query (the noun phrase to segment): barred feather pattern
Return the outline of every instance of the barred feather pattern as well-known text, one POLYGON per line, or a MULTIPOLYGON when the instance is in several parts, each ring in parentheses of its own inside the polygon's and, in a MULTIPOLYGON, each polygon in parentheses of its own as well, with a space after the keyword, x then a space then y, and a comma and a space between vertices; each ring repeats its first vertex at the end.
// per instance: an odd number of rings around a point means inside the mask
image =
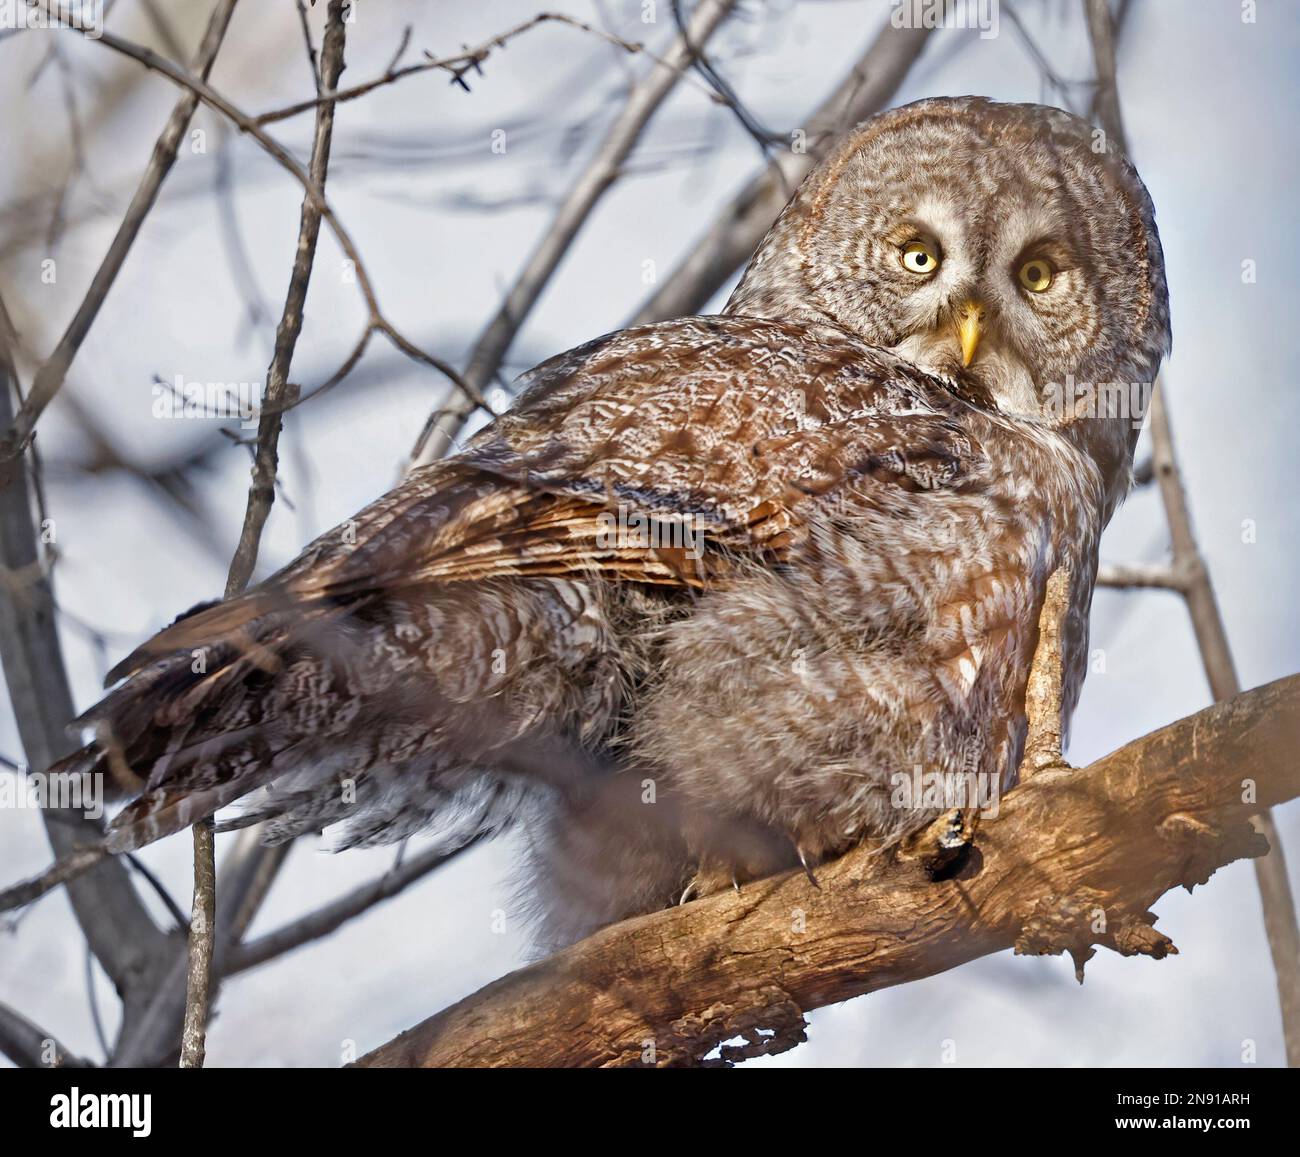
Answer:
POLYGON ((721 316, 688 318, 613 333, 552 359, 525 375, 517 404, 450 460, 423 468, 242 597, 193 610, 126 658, 110 677, 125 680, 81 720, 96 737, 65 766, 105 768, 139 794, 110 825, 110 848, 129 851, 248 797, 223 828, 261 822, 272 841, 329 828, 338 847, 392 841, 429 826, 465 832, 522 823, 528 852, 518 871, 545 947, 694 892, 836 855, 861 840, 888 847, 933 818, 933 809, 899 806, 890 789, 900 773, 977 773, 1005 788, 1013 785, 1025 737, 1024 693, 1047 577, 1065 565, 1073 583, 1064 635, 1064 723, 1082 688, 1099 537, 1130 481, 1133 415, 1049 410, 1044 388, 1068 371, 1151 381, 1169 342, 1163 264, 1149 199, 1127 161, 1093 147, 1089 127, 1059 111, 962 99, 915 104, 863 125, 800 187, 721 316), (1011 300, 1005 264, 1044 231, 1062 257, 1052 301, 1011 300), (923 230, 954 270, 923 283, 897 264, 898 237, 923 230), (985 351, 962 365, 953 312, 972 295, 986 303, 985 351))

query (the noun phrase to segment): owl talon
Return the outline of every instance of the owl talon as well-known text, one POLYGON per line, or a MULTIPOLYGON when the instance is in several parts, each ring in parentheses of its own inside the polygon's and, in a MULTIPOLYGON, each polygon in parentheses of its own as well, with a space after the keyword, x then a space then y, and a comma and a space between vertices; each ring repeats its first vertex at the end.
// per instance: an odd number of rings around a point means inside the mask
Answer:
POLYGON ((809 863, 807 856, 802 847, 796 846, 797 854, 809 881, 816 888, 820 890, 821 886, 809 863))
POLYGON ((918 856, 931 880, 948 879, 964 862, 973 845, 979 822, 978 809, 954 808, 937 817, 930 825, 916 834, 908 850, 908 856, 918 856))

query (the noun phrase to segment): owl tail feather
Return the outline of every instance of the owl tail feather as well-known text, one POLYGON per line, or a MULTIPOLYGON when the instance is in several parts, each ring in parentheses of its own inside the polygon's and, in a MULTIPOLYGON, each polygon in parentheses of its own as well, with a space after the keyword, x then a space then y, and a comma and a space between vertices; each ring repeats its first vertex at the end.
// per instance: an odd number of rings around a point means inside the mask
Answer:
POLYGON ((270 843, 337 824, 345 846, 390 842, 418 831, 459 822, 498 778, 520 787, 494 805, 493 823, 503 822, 527 793, 579 793, 605 769, 580 740, 584 721, 609 712, 612 662, 581 587, 547 582, 503 591, 492 584, 433 584, 294 601, 274 592, 189 613, 125 663, 125 680, 73 725, 94 730, 92 742, 49 769, 51 774, 94 775, 133 798, 94 842, 78 849, 35 878, 0 892, 0 911, 16 907, 94 867, 107 856, 126 853, 183 830, 247 796, 270 843), (488 667, 483 646, 510 646, 513 662, 505 673, 488 667), (526 680, 549 667, 572 677, 526 680))

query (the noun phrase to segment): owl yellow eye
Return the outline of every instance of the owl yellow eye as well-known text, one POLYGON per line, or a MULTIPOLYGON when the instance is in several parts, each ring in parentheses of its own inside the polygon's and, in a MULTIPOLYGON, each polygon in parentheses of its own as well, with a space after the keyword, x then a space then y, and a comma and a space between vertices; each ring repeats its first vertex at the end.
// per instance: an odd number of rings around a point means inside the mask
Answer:
POLYGON ((905 269, 911 272, 924 275, 928 275, 934 272, 940 265, 940 259, 935 249, 924 241, 914 240, 905 244, 902 248, 900 256, 901 262, 905 269))
POLYGON ((1036 258, 1025 262, 1019 269, 1018 277, 1021 284, 1025 289, 1036 293, 1044 291, 1051 285, 1053 278, 1053 269, 1049 262, 1041 258, 1036 258))

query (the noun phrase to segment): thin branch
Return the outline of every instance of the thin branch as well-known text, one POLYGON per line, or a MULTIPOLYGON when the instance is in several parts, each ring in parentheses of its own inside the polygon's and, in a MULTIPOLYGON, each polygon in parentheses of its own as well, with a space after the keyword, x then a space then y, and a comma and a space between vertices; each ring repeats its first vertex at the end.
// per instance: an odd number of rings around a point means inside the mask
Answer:
MULTIPOLYGON (((1157 381, 1150 409, 1154 472, 1159 485, 1173 546, 1173 568, 1187 579, 1184 594, 1209 685, 1215 700, 1226 700, 1240 691, 1240 683, 1210 575, 1195 539, 1187 498, 1174 448, 1164 389, 1157 381)), ((1268 841, 1271 853, 1254 864, 1263 909, 1265 928, 1276 975, 1288 1065, 1300 1068, 1300 928, 1280 837, 1271 814, 1265 808, 1254 819, 1257 828, 1268 841)), ((1093 106, 1094 117, 1117 146, 1128 153, 1116 80, 1115 35, 1107 0, 1083 0, 1099 83, 1093 106)))
POLYGON ((23 1068, 44 1068, 57 1067, 78 1068, 93 1067, 90 1062, 70 1052, 56 1039, 15 1010, 0 1002, 0 1050, 17 1066, 23 1068))
POLYGON ((174 898, 153 871, 134 853, 126 853, 124 858, 149 886, 167 910, 175 923, 176 931, 187 932, 189 922, 174 898))
POLYGON ((216 879, 213 822, 205 818, 193 826, 194 878, 192 910, 189 923, 187 984, 184 1021, 181 1039, 180 1068, 202 1068, 205 1056, 206 1029, 211 997, 211 973, 216 926, 216 879))
POLYGON ((887 106, 930 39, 931 28, 894 28, 888 20, 836 90, 811 114, 801 141, 804 152, 784 151, 720 210, 709 230, 689 249, 687 255, 636 313, 629 325, 638 325, 699 313, 736 270, 748 261, 798 184, 811 171, 839 134, 887 106))
POLYGON ((1292 675, 1145 736, 1088 767, 1038 774, 1002 797, 997 815, 982 819, 975 849, 951 878, 934 879, 919 856, 857 848, 818 869, 818 889, 799 870, 615 925, 544 961, 510 974, 400 1035, 358 1062, 363 1067, 521 1066, 548 1067, 724 1064, 758 1052, 780 1052, 803 1041, 807 1011, 935 974, 1012 946, 1019 954, 1072 954, 1078 974, 1096 946, 1159 958, 1176 950, 1154 927, 1150 907, 1170 888, 1202 884, 1221 865, 1268 850, 1247 818, 1255 808, 1300 796, 1300 766, 1294 758, 1294 737, 1300 727, 1300 677, 1292 675), (1243 802, 1243 775, 1258 791, 1258 802, 1243 802))
MULTIPOLYGON (((254 571, 262 534, 274 500, 283 407, 296 401, 297 387, 289 383, 289 373, 301 328, 320 230, 321 212, 310 196, 303 200, 295 258, 267 377, 265 404, 260 420, 251 481, 240 539, 229 569, 226 592, 227 598, 244 591, 254 571)), ((215 901, 216 877, 212 821, 207 819, 193 827, 195 870, 195 908, 202 918, 191 923, 184 1024, 180 1067, 202 1067, 207 1017, 216 997, 212 974, 213 947, 216 934, 215 901)), ((320 84, 333 91, 344 69, 346 0, 330 0, 320 62, 320 84)), ((334 104, 327 102, 318 105, 309 173, 313 185, 323 191, 327 179, 334 121, 334 104)), ((253 858, 278 867, 283 855, 268 850, 256 853, 253 858)), ((271 884, 258 866, 250 870, 260 882, 259 900, 271 884)), ((245 927, 253 913, 245 913, 245 927)))
MULTIPOLYGON (((330 229, 348 261, 368 311, 367 327, 386 336, 401 352, 433 368, 448 379, 477 406, 492 414, 492 410, 477 389, 465 382, 449 363, 419 348, 404 337, 383 314, 366 267, 353 240, 306 170, 288 150, 204 80, 154 52, 101 29, 94 42, 125 56, 171 81, 229 119, 239 130, 253 139, 277 164, 295 178, 330 229)), ((67 367, 56 378, 48 375, 43 390, 34 387, 13 423, 0 440, 0 458, 13 459, 29 442, 37 420, 56 393, 67 367)), ((51 0, 35 0, 48 17, 73 30, 82 31, 82 25, 51 0)))
POLYGON ((318 99, 321 95, 323 90, 321 74, 317 53, 313 42, 311 32, 305 0, 296 0, 296 6, 301 30, 312 75, 313 83, 318 99))
MULTIPOLYGON (((151 999, 130 1027, 120 1034, 111 1063, 116 1067, 147 1067, 173 1062, 177 1054, 177 1039, 186 1011, 188 963, 183 941, 176 952, 170 952, 163 960, 151 999)), ((245 929, 255 902, 265 895, 268 868, 267 849, 260 843, 260 830, 254 827, 241 832, 235 845, 222 859, 219 876, 221 904, 217 912, 212 971, 217 978, 224 974, 224 962, 235 931, 245 929)), ((284 850, 271 849, 271 868, 277 867, 284 850)), ((7 903, 9 891, 0 892, 0 903, 7 903)))
POLYGON ((769 160, 773 144, 784 141, 785 137, 766 128, 744 104, 734 89, 718 70, 706 53, 703 45, 695 43, 690 36, 689 29, 682 11, 682 0, 671 0, 671 7, 675 23, 680 34, 684 37, 692 59, 692 66, 716 94, 722 103, 730 108, 739 124, 755 143, 764 161, 769 160))
MULTIPOLYGON (((35 579, 21 588, 11 583, 0 584, 0 657, 28 767, 44 770, 72 747, 65 729, 75 713, 58 634, 52 586, 40 563, 38 527, 33 523, 31 494, 24 461, 9 462, 7 483, 0 487, 0 565, 6 574, 33 574, 35 579)), ((163 934, 154 925, 121 864, 106 862, 84 877, 69 883, 68 894, 76 918, 96 958, 124 1000, 124 1024, 130 1023, 147 994, 153 962, 165 946, 163 934)), ((78 811, 45 809, 43 816, 56 863, 97 854, 94 846, 102 836, 102 827, 78 811)), ((12 401, 19 391, 13 353, 18 343, 7 309, 0 299, 0 425, 13 417, 12 401)))
MULTIPOLYGON (((244 590, 254 572, 261 536, 274 499, 274 485, 278 467, 278 443, 282 425, 282 411, 297 401, 298 390, 288 378, 301 328, 321 223, 321 210, 309 195, 302 203, 296 253, 267 376, 264 404, 259 420, 256 451, 243 528, 227 579, 227 598, 244 590)), ((344 0, 331 0, 320 66, 323 83, 332 90, 344 68, 344 0)), ((334 104, 327 102, 318 105, 309 172, 311 183, 323 193, 327 178, 334 121, 334 104)))
MULTIPOLYGON (((37 418, 61 387, 68 371, 116 279, 174 163, 182 139, 199 101, 196 93, 184 92, 172 111, 107 253, 101 262, 84 297, 54 350, 37 371, 27 399, 4 439, 10 455, 20 452, 30 437, 37 418)), ((237 0, 217 0, 194 63, 199 77, 207 79, 228 27, 237 0)))
POLYGON ((487 831, 479 830, 466 841, 449 850, 441 845, 428 849, 367 883, 300 919, 232 950, 225 975, 233 975, 261 965, 331 934, 343 925, 380 903, 395 896, 414 883, 437 870, 485 838, 487 831))
POLYGON ((1072 87, 1091 86, 1093 81, 1073 82, 1064 79, 1057 74, 1047 58, 1027 29, 1017 13, 1011 5, 1007 4, 1001 8, 1001 13, 1009 19, 1021 42, 1039 70, 1041 76, 1046 85, 1060 96, 1068 110, 1072 87))
MULTIPOLYGON (((514 339, 591 212, 607 190, 612 186, 650 119, 674 87, 682 71, 692 60, 691 46, 705 43, 734 7, 735 0, 702 0, 692 16, 687 35, 679 35, 665 57, 633 88, 623 108, 591 160, 570 191, 493 318, 478 336, 465 368, 464 380, 479 391, 491 382, 514 339)), ((417 466, 436 460, 446 452, 473 410, 472 395, 462 394, 444 398, 426 423, 412 451, 411 464, 417 466)))
MULTIPOLYGON (((3 906, 0 910, 10 910, 25 907, 61 885, 68 885, 70 889, 90 869, 110 860, 110 853, 102 842, 83 845, 74 845, 65 852, 59 852, 55 863, 37 875, 1 890, 3 906)), ((103 834, 96 832, 97 837, 103 834)))
POLYGON ((383 74, 366 82, 341 90, 320 92, 315 100, 306 100, 261 114, 254 119, 258 125, 273 123, 308 111, 325 101, 341 103, 355 99, 410 76, 436 70, 447 72, 453 82, 465 87, 464 76, 479 70, 480 65, 496 50, 505 47, 510 41, 543 24, 550 23, 563 25, 595 36, 631 55, 642 55, 681 74, 689 64, 673 64, 649 51, 643 43, 625 39, 563 13, 542 12, 478 45, 447 57, 435 58, 426 53, 423 61, 398 68, 401 50, 383 74))
POLYGON ((1187 590, 1188 578, 1171 565, 1138 563, 1104 565, 1099 568, 1096 582, 1096 586, 1118 589, 1164 589, 1182 593, 1187 590))

